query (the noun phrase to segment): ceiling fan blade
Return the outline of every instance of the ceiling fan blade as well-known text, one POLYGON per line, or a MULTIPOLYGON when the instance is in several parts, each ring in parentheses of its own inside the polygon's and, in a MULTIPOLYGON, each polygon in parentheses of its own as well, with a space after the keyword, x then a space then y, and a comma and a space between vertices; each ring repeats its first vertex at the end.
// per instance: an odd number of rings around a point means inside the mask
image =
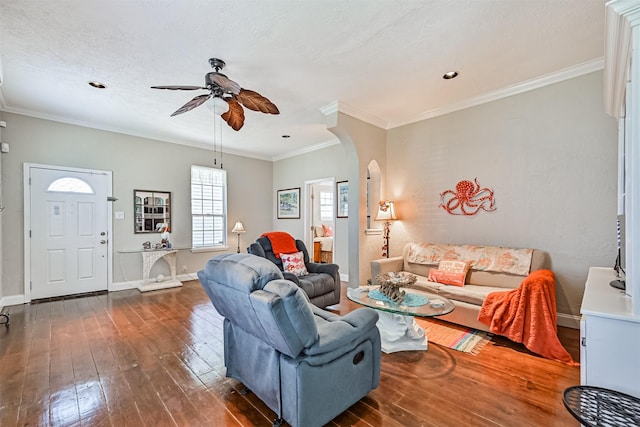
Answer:
POLYGON ((174 85, 171 85, 167 86, 153 86, 150 88, 155 89, 159 89, 178 90, 191 90, 206 89, 205 87, 195 86, 184 86, 174 85))
POLYGON ((236 100, 232 99, 226 99, 225 97, 225 101, 229 104, 229 110, 220 116, 221 118, 226 121, 229 126, 233 129, 237 131, 243 127, 244 121, 244 111, 242 107, 236 100))
POLYGON ((239 93, 236 95, 236 99, 246 107, 252 110, 272 114, 279 114, 279 111, 276 105, 274 104, 267 98, 254 91, 245 89, 241 89, 239 93))
POLYGON ((222 88, 225 92, 237 95, 241 90, 240 86, 235 82, 229 79, 225 76, 214 72, 211 78, 215 84, 222 88))
POLYGON ((191 110, 199 106, 208 100, 211 96, 211 94, 200 95, 195 97, 180 108, 171 115, 172 117, 186 112, 191 110))

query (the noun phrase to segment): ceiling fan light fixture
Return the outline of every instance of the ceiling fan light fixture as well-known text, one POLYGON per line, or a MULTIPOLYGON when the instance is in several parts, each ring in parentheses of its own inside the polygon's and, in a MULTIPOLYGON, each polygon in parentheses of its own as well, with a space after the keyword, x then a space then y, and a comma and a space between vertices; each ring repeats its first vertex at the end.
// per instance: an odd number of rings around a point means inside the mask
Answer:
POLYGON ((152 89, 175 90, 208 90, 209 93, 196 96, 170 115, 173 116, 182 114, 206 103, 213 112, 224 120, 233 130, 238 131, 243 127, 245 117, 244 108, 251 110, 268 114, 279 114, 278 107, 267 98, 252 90, 244 89, 238 84, 219 72, 225 62, 216 58, 210 58, 210 65, 214 68, 215 72, 210 72, 205 75, 205 86, 193 86, 173 85, 151 86, 152 89), (212 103, 206 102, 213 98, 212 103), (220 102, 225 103, 224 107, 220 102))
POLYGON ((445 73, 442 78, 446 80, 452 79, 458 76, 460 74, 456 71, 449 71, 445 73))
POLYGON ((229 110, 229 104, 221 97, 215 96, 211 98, 206 102, 207 108, 214 114, 219 116, 225 113, 229 110))
POLYGON ((89 81, 88 84, 93 87, 99 89, 105 89, 106 87, 106 85, 100 82, 96 81, 89 81))

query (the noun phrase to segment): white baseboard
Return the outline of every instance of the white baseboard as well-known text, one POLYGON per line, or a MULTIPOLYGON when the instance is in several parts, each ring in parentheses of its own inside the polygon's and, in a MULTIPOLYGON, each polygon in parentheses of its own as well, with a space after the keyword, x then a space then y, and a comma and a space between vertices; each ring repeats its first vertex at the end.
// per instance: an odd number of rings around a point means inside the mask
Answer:
MULTIPOLYGON (((112 285, 109 289, 110 292, 115 291, 119 291, 133 289, 137 289, 142 287, 142 280, 132 280, 134 281, 116 282, 112 283, 112 285)), ((185 273, 176 276, 177 280, 182 282, 194 280, 198 280, 197 273, 185 273)), ((154 279, 150 279, 150 283, 154 283, 158 280, 154 279)))
POLYGON ((178 280, 182 281, 199 280, 197 274, 198 273, 183 273, 185 274, 178 275, 176 276, 178 280))
POLYGON ((124 291, 122 290, 136 289, 142 284, 142 280, 138 280, 136 281, 114 282, 112 284, 109 288, 108 290, 109 292, 124 291))
POLYGON ((573 315, 561 313, 557 313, 557 325, 560 326, 576 329, 580 329, 580 316, 573 315))
POLYGON ((20 305, 25 303, 25 296, 22 294, 18 295, 15 295, 4 297, 0 299, 0 309, 1 309, 6 306, 16 305, 20 305))
POLYGON ((349 276, 348 274, 344 274, 340 273, 340 280, 344 282, 348 282, 349 280, 349 276))
MULTIPOLYGON (((142 280, 134 280, 136 281, 115 282, 109 287, 108 292, 114 292, 139 288, 142 284, 142 280)), ((7 306, 20 305, 25 303, 25 298, 24 294, 19 294, 0 298, 0 309, 7 306)), ((186 274, 176 275, 177 279, 182 282, 193 280, 198 280, 197 273, 184 273, 186 274)), ((155 279, 150 281, 155 283, 155 279)))

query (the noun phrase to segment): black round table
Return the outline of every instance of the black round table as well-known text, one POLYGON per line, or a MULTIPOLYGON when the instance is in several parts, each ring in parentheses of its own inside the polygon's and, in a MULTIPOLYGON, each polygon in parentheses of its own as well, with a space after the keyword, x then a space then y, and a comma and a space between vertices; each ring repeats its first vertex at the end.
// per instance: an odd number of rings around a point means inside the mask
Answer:
POLYGON ((636 397, 623 393, 604 388, 592 386, 572 386, 565 390, 563 396, 563 402, 568 411, 583 425, 593 427, 615 426, 625 427, 640 426, 640 399, 636 397))

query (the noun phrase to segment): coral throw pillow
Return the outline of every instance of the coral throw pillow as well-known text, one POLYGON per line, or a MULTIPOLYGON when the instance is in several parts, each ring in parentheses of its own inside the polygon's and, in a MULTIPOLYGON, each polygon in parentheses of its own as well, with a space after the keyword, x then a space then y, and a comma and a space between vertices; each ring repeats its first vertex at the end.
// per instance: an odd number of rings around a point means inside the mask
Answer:
POLYGON ((437 270, 435 269, 430 269, 428 280, 434 282, 461 287, 465 285, 466 276, 469 269, 469 263, 462 261, 443 260, 441 261, 437 270))
POLYGON ((281 253, 280 257, 283 263, 283 271, 291 273, 299 277, 300 276, 308 275, 309 274, 304 263, 304 255, 302 251, 288 254, 281 253))
POLYGON ((326 237, 332 237, 333 235, 333 231, 331 226, 327 226, 323 224, 322 223, 323 233, 324 231, 323 235, 326 237))
POLYGON ((453 272, 431 269, 429 273, 428 280, 432 282, 435 282, 448 285, 452 285, 462 287, 464 286, 466 274, 462 273, 453 273, 453 272))

